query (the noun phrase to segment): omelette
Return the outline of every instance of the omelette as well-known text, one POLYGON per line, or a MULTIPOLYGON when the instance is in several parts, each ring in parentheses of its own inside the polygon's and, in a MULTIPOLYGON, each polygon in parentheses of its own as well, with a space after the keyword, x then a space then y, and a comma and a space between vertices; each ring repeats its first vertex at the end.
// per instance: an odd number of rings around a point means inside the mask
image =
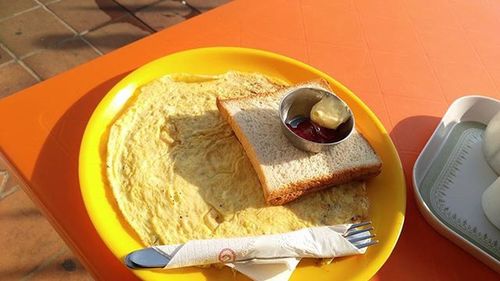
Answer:
POLYGON ((141 87, 110 128, 107 146, 107 177, 118 206, 125 220, 135 231, 146 246, 183 243, 189 240, 282 233, 306 227, 355 222, 367 217, 368 200, 364 183, 356 182, 310 194, 283 206, 269 206, 265 204, 263 192, 256 174, 240 143, 225 120, 220 116, 216 106, 216 97, 231 98, 274 92, 288 85, 283 81, 255 73, 229 72, 221 75, 211 76, 181 74, 169 75, 153 81, 141 87))

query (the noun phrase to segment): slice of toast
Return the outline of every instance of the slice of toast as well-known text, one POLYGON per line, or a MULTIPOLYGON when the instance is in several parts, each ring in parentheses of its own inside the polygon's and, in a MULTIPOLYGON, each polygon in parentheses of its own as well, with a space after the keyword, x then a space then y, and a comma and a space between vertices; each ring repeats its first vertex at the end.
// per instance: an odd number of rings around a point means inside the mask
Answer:
POLYGON ((370 145, 362 135, 356 131, 347 140, 324 151, 316 154, 303 151, 293 146, 282 132, 279 114, 279 103, 284 93, 294 87, 305 86, 320 88, 331 91, 327 82, 322 80, 296 85, 274 93, 234 99, 217 100, 217 105, 220 112, 230 125, 244 148, 258 176, 262 186, 266 202, 272 205, 281 205, 296 199, 304 194, 331 186, 343 184, 352 181, 364 180, 380 174, 382 163, 370 145))

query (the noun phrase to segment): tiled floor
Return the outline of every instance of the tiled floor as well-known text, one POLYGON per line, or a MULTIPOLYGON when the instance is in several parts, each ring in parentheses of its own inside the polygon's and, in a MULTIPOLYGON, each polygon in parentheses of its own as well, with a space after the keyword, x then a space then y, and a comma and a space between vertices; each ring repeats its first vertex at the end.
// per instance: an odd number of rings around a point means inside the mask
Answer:
MULTIPOLYGON (((209 10, 230 1, 225 0, 45 0, 0 0, 0 99, 129 43, 209 10)), ((4 157, 0 155, 0 280, 92 280, 90 276, 37 208, 22 190, 21 183, 9 169, 4 157)))

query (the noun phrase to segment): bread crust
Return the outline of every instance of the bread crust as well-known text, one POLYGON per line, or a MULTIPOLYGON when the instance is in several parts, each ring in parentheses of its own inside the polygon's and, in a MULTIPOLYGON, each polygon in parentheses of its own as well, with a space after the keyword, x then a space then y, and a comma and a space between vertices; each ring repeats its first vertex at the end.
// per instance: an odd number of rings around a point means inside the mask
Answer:
POLYGON ((312 179, 287 185, 283 188, 269 194, 266 198, 266 202, 272 205, 282 205, 297 199, 303 195, 316 191, 354 181, 363 181, 378 175, 381 171, 381 163, 377 165, 357 167, 353 169, 345 170, 339 173, 332 174, 328 176, 312 179))
MULTIPOLYGON (((365 165, 337 172, 327 176, 323 176, 294 183, 285 185, 278 190, 269 192, 267 179, 258 159, 257 154, 239 125, 231 115, 226 105, 231 102, 241 100, 248 99, 248 97, 243 97, 239 98, 221 100, 218 97, 216 102, 220 113, 223 117, 230 125, 239 141, 242 145, 252 165, 253 166, 262 185, 266 203, 273 205, 282 205, 292 201, 306 194, 330 187, 347 183, 353 181, 362 181, 373 177, 377 175, 381 172, 382 163, 379 162, 373 165, 365 165)), ((305 85, 311 85, 331 91, 328 82, 323 79, 319 79, 291 86, 293 88, 305 85)), ((258 96, 274 96, 278 93, 266 93, 258 96)), ((281 93, 289 88, 285 88, 279 92, 281 93)), ((371 145, 367 142, 372 149, 371 145)))
MULTIPOLYGON (((291 86, 283 86, 278 92, 284 94, 284 90, 285 91, 292 88, 297 88, 303 86, 310 85, 330 91, 332 91, 329 84, 326 80, 322 78, 317 79, 297 84, 295 84, 291 86)), ((217 102, 217 106, 220 112, 222 106, 222 102, 223 103, 248 99, 250 97, 246 97, 244 96, 242 97, 231 98, 225 99, 223 100, 218 97, 216 98, 217 102)), ((255 94, 255 96, 261 97, 265 97, 274 96, 278 94, 275 92, 271 92, 269 93, 263 93, 255 94)), ((226 112, 226 120, 232 119, 227 111, 226 112)))

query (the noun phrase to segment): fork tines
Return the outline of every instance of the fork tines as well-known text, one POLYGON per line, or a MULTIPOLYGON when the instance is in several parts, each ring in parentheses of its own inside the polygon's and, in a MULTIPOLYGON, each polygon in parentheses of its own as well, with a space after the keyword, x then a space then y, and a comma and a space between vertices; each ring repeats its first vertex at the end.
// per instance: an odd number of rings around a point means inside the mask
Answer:
POLYGON ((378 243, 378 240, 372 240, 376 236, 369 231, 375 230, 371 225, 371 221, 366 221, 368 222, 364 222, 352 224, 343 236, 350 242, 354 245, 359 249, 367 247, 378 243))

